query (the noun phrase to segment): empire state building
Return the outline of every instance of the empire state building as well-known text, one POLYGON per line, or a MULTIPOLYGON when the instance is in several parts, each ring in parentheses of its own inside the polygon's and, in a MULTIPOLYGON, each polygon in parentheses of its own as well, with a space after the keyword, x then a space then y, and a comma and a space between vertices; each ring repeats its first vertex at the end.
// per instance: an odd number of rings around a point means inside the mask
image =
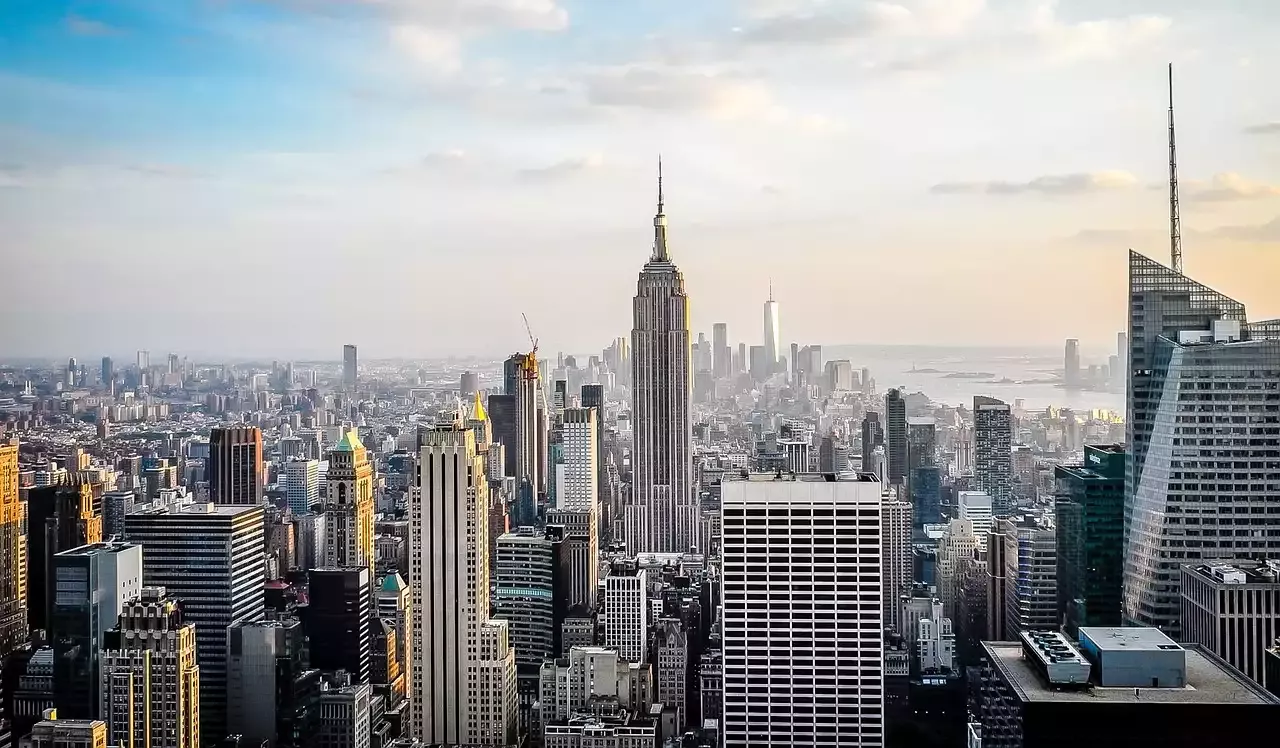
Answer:
POLYGON ((655 234, 652 254, 639 275, 633 304, 632 361, 634 448, 632 493, 625 508, 626 543, 630 553, 687 551, 695 543, 698 512, 692 471, 691 386, 691 348, 688 298, 682 273, 671 260, 667 242, 667 222, 664 210, 661 161, 659 165, 657 214, 654 219, 655 234))

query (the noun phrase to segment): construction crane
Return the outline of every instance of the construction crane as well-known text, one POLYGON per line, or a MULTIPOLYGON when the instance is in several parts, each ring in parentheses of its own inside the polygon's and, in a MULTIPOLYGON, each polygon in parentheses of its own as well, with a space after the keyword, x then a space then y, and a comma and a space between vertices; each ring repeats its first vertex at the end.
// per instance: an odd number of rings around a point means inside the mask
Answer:
POLYGON ((549 406, 550 398, 545 379, 542 374, 537 358, 538 346, 538 340, 533 334, 526 314, 522 313, 522 317, 526 332, 531 344, 531 352, 527 354, 524 375, 525 379, 537 379, 543 395, 545 407, 549 406))

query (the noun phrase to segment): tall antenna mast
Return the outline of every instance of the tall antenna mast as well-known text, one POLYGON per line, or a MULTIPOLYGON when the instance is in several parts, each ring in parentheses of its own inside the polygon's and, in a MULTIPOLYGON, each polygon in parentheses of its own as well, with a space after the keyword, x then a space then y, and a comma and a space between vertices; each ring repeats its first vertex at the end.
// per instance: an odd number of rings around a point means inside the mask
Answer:
POLYGON ((1172 65, 1170 62, 1168 68, 1169 90, 1168 127, 1169 141, 1169 189, 1170 211, 1170 242, 1172 269, 1182 275, 1183 267, 1180 228, 1180 218, 1177 170, 1174 114, 1173 101, 1173 84, 1172 65))

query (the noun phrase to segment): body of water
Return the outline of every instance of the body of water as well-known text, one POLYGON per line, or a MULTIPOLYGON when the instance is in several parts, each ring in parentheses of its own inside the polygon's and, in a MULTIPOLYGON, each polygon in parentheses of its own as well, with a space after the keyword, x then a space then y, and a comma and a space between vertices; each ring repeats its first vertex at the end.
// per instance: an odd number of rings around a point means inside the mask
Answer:
POLYGON ((900 387, 908 393, 922 392, 936 402, 972 407, 974 395, 992 396, 1013 404, 1016 399, 1023 399, 1026 410, 1039 410, 1050 406, 1067 407, 1079 411, 1102 409, 1124 414, 1126 394, 1122 391, 1100 391, 1065 389, 1058 384, 1063 364, 1063 351, 1046 348, 994 348, 923 346, 823 345, 823 361, 848 359, 855 369, 867 368, 882 393, 891 387, 900 387), (983 376, 951 376, 965 373, 982 374, 983 376))

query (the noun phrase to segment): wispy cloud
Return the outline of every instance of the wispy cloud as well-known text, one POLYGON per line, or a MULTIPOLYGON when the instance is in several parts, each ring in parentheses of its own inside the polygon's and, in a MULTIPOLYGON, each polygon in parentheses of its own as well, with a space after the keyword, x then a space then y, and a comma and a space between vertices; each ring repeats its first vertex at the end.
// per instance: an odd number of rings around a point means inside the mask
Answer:
POLYGON ((1280 134, 1280 120, 1266 122, 1249 125, 1242 129, 1245 134, 1258 135, 1263 135, 1280 134))
POLYGON ((950 182, 935 184, 929 189, 932 193, 941 195, 978 194, 1005 196, 1032 194, 1051 196, 1075 196, 1131 188, 1139 183, 1133 175, 1123 171, 1100 171, 1094 172, 1039 176, 1027 181, 1016 182, 1000 180, 973 182, 950 182))
POLYGON ((1233 241, 1247 243, 1261 243, 1265 244, 1280 243, 1280 216, 1267 222, 1259 224, 1223 226, 1210 230, 1209 235, 1233 241))
POLYGON ((88 18, 72 13, 64 19, 65 28, 74 35, 90 37, 101 37, 121 35, 124 30, 104 22, 88 18))
POLYGON ((540 182, 557 181, 575 177, 582 174, 599 169, 604 166, 604 158, 598 154, 593 154, 588 156, 565 159, 545 166, 524 169, 520 170, 519 175, 523 180, 540 182))
MULTIPOLYGON (((1215 175, 1210 182, 1185 182, 1181 185, 1182 191, 1182 199, 1187 202, 1204 203, 1227 202, 1251 200, 1280 196, 1280 187, 1249 180, 1236 173, 1223 173, 1215 175)), ((1165 189, 1165 185, 1152 186, 1165 189)))

